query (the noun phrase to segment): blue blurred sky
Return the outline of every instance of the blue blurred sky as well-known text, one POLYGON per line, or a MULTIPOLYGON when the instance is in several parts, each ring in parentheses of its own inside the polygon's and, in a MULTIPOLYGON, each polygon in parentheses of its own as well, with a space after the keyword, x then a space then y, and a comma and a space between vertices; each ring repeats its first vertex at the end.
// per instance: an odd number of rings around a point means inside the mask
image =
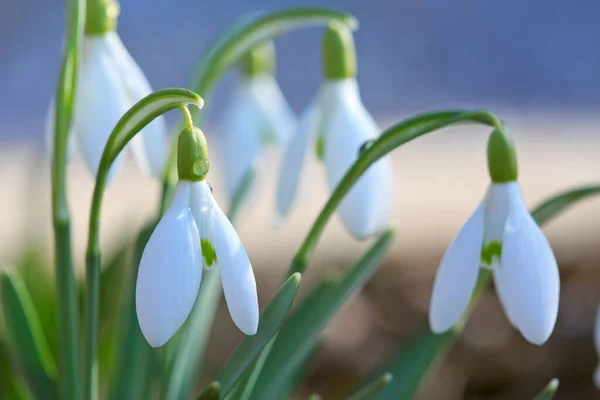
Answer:
MULTIPOLYGON (((536 111, 596 113, 600 112, 600 23, 600 0, 507 0, 503 1, 391 0, 355 1, 332 0, 321 4, 355 13, 361 23, 356 39, 359 56, 359 79, 365 104, 377 115, 395 115, 441 107, 499 107, 524 111, 536 111)), ((286 0, 234 1, 164 0, 122 0, 119 30, 125 44, 144 70, 155 88, 185 86, 196 62, 208 41, 245 13, 278 9, 286 6, 315 3, 286 0)), ((56 82, 59 66, 63 27, 63 2, 56 0, 34 0, 9 2, 4 0, 0 17, 0 87, 4 90, 0 99, 0 137, 9 138, 21 135, 41 137, 44 114, 56 82)), ((314 94, 320 81, 319 48, 321 30, 311 29, 290 34, 277 41, 279 80, 294 109, 300 111, 314 94)), ((225 95, 220 95, 212 109, 217 113, 225 95)))

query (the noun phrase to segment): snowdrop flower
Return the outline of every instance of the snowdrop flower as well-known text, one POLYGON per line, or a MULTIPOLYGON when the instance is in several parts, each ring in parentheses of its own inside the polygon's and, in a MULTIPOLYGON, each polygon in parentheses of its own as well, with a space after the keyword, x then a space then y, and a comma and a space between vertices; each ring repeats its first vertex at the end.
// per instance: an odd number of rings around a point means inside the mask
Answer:
POLYGON ((540 345, 547 341, 553 330, 557 318, 559 297, 559 274, 556 260, 545 236, 526 208, 517 179, 517 164, 515 151, 509 136, 496 129, 490 137, 488 144, 488 163, 490 175, 492 181, 481 203, 459 232, 443 257, 434 282, 430 308, 429 319, 432 330, 437 333, 444 332, 460 321, 470 302, 481 268, 491 269, 499 299, 510 322, 531 343, 540 345))
POLYGON ((235 85, 227 111, 225 116, 222 147, 223 163, 225 184, 230 197, 234 196, 250 173, 260 173, 263 151, 267 145, 284 146, 295 130, 297 122, 294 114, 284 97, 275 79, 275 63, 274 46, 272 42, 267 42, 256 47, 249 52, 244 64, 242 77, 235 85))
MULTIPOLYGON (((111 1, 105 2, 92 2, 86 22, 86 33, 83 40, 82 58, 80 63, 73 118, 69 135, 69 160, 77 150, 82 154, 92 174, 96 175, 105 145, 114 127, 123 114, 137 102, 152 92, 151 87, 143 73, 124 46, 115 30, 118 13, 118 4, 111 1), (93 7, 104 7, 97 10, 93 7)), ((162 176, 167 156, 167 132, 165 119, 161 116, 149 124, 131 142, 130 148, 136 161, 142 170, 155 176, 162 176)), ((54 107, 51 101, 46 130, 47 149, 52 150, 53 134, 54 129, 53 122, 54 107)), ((122 163, 124 157, 119 157, 110 173, 114 173, 122 163)))
POLYGON ((217 266, 220 270, 224 294, 231 317, 240 330, 247 335, 254 335, 258 330, 259 312, 256 284, 252 268, 246 252, 235 230, 212 196, 212 190, 204 180, 208 169, 207 145, 204 136, 199 128, 187 128, 182 131, 178 140, 178 171, 179 177, 173 202, 156 227, 144 250, 140 263, 136 285, 136 308, 138 319, 143 335, 151 346, 158 347, 166 343, 182 325, 191 311, 199 290, 203 268, 212 269, 217 266))
MULTIPOLYGON (((330 26, 324 35, 323 46, 324 74, 326 79, 316 98, 302 117, 297 132, 290 142, 283 157, 277 186, 275 222, 280 223, 288 214, 296 199, 303 168, 307 161, 307 154, 311 148, 324 163, 328 187, 332 190, 336 187, 349 168, 357 159, 363 146, 379 136, 380 130, 362 103, 356 79, 356 60, 352 35, 345 26, 330 26)), ((389 158, 385 157, 368 169, 343 200, 338 210, 341 219, 347 230, 357 238, 363 239, 379 233, 387 227, 391 212, 393 179, 389 158)))

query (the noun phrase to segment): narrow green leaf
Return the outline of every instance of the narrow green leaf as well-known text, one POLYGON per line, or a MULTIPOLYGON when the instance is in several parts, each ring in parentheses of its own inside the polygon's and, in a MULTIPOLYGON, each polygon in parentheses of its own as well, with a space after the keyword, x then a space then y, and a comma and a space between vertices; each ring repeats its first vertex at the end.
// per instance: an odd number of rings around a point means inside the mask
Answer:
POLYGON ((544 223, 575 203, 583 200, 589 197, 600 193, 600 185, 590 185, 568 190, 560 193, 549 198, 533 209, 532 214, 536 220, 540 225, 544 223))
POLYGON ((316 345, 321 333, 328 323, 350 297, 359 290, 372 275, 390 245, 394 233, 390 230, 383 234, 362 258, 336 281, 331 280, 325 281, 312 291, 286 322, 280 332, 251 394, 250 399, 270 400, 277 398, 278 385, 294 372, 298 365, 303 362, 307 353, 316 345))
MULTIPOLYGON (((414 398, 418 389, 426 376, 434 372, 435 366, 441 363, 449 348, 453 345, 456 338, 462 331, 467 315, 464 316, 463 321, 447 332, 439 335, 432 333, 428 326, 414 339, 413 343, 386 362, 383 369, 393 372, 395 380, 375 398, 378 400, 406 400, 414 398)), ((600 186, 586 186, 568 190, 553 196, 544 201, 530 212, 540 227, 568 208, 589 197, 600 194, 600 186)), ((477 301, 476 296, 488 285, 490 278, 488 273, 484 280, 479 279, 472 304, 477 301)))
POLYGON ((216 380, 220 383, 222 392, 225 396, 232 389, 237 381, 256 359, 267 344, 279 329, 283 320, 292 304, 298 289, 301 277, 300 274, 294 274, 287 279, 285 283, 281 286, 278 292, 261 314, 258 330, 256 334, 252 336, 246 336, 232 356, 223 367, 216 380))
POLYGON ((559 385, 559 380, 555 378, 549 382, 549 383, 543 390, 542 392, 537 395, 534 399, 535 400, 551 400, 555 395, 558 389, 559 385))
POLYGON ((31 392, 27 384, 22 378, 23 377, 13 376, 7 387, 7 393, 3 397, 4 400, 34 400, 35 398, 31 392))
POLYGON ((348 400, 371 400, 385 388, 392 380, 393 376, 389 373, 385 373, 372 381, 367 382, 362 386, 355 392, 346 399, 348 400))
POLYGON ((144 248, 154 229, 156 223, 152 223, 141 230, 136 242, 132 263, 130 270, 130 275, 126 280, 125 292, 126 296, 119 317, 118 333, 119 341, 116 369, 114 371, 112 392, 110 398, 131 400, 136 399, 141 400, 147 398, 146 393, 151 384, 152 356, 152 349, 146 341, 140 329, 135 308, 135 288, 138 268, 144 248), (132 365, 137 366, 132 369, 132 365))
POLYGON ((199 394, 196 400, 218 400, 221 398, 220 395, 220 386, 218 382, 214 382, 209 386, 202 392, 199 394))
POLYGON ((2 305, 8 337, 16 354, 16 358, 24 370, 27 379, 33 391, 41 398, 49 399, 56 398, 56 388, 53 380, 57 375, 57 369, 42 332, 41 326, 31 299, 22 281, 14 271, 2 271, 0 275, 0 289, 2 293, 2 305))
POLYGON ((188 319, 178 334, 167 343, 166 348, 167 358, 166 363, 167 375, 165 400, 186 400, 190 397, 199 366, 204 356, 210 332, 222 291, 220 275, 220 270, 216 268, 205 272, 196 302, 188 319))

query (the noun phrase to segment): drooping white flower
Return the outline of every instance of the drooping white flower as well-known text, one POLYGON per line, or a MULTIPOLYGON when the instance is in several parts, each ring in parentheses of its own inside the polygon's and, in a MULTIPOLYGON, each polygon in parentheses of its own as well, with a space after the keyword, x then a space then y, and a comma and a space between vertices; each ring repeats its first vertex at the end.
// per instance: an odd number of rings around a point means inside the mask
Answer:
MULTIPOLYGON (((78 75, 73 117, 69 137, 69 146, 75 146, 83 156, 92 174, 96 175, 105 145, 117 122, 129 108, 144 97, 152 92, 150 85, 139 67, 125 48, 116 32, 111 31, 101 34, 84 36, 81 64, 78 75)), ((152 121, 131 142, 131 148, 135 159, 142 170, 156 176, 161 176, 165 166, 167 155, 167 129, 163 116, 152 121)), ((52 142, 54 129, 53 118, 47 118, 46 137, 52 142)), ((123 160, 122 155, 113 164, 111 173, 116 172, 123 160)), ((52 101, 49 114, 53 114, 52 101)), ((52 145, 48 144, 48 149, 52 149, 52 145)), ((70 150, 71 157, 74 152, 70 150)))
POLYGON ((432 330, 437 333, 445 332, 458 322, 467 308, 477 281, 480 268, 491 268, 497 292, 508 319, 529 342, 540 345, 547 341, 553 330, 558 313, 559 291, 560 282, 557 263, 549 244, 541 230, 526 209, 519 184, 515 181, 503 183, 492 183, 480 205, 462 228, 444 255, 436 275, 430 306, 429 320, 432 330))
MULTIPOLYGON (((326 81, 317 97, 300 121, 298 132, 290 142, 283 157, 277 186, 276 219, 280 221, 286 217, 297 197, 303 168, 307 160, 307 153, 312 150, 317 152, 317 147, 322 147, 322 153, 329 190, 334 190, 350 167, 357 159, 363 146, 378 137, 380 130, 362 103, 355 77, 332 81, 326 81)), ((338 209, 341 219, 348 231, 356 237, 362 239, 377 234, 386 228, 390 217, 393 198, 393 177, 391 164, 388 158, 384 157, 369 168, 357 182, 346 196, 338 209)))
MULTIPOLYGON (((296 135, 291 139, 283 157, 277 184, 275 222, 279 223, 286 218, 298 196, 302 172, 309 153, 313 151, 323 160, 329 189, 333 191, 356 160, 364 147, 379 136, 380 130, 361 100, 356 79, 356 63, 352 36, 346 27, 330 26, 325 35, 323 45, 325 80, 318 94, 301 118, 296 135)), ((393 176, 390 162, 387 157, 383 157, 369 168, 358 180, 343 200, 338 209, 342 221, 347 230, 357 238, 363 239, 379 233, 386 228, 390 217, 393 198, 393 176)))
POLYGON ((141 330, 152 347, 162 346, 179 328, 190 313, 198 292, 203 267, 208 269, 219 268, 225 297, 232 320, 245 335, 254 335, 258 330, 259 312, 256 284, 251 264, 244 248, 235 230, 212 196, 211 189, 205 181, 192 182, 180 180, 177 185, 174 201, 157 226, 144 250, 139 269, 136 288, 136 308, 141 330))
MULTIPOLYGON (((235 84, 228 107, 226 111, 222 136, 222 151, 225 186, 231 199, 241 187, 249 173, 261 174, 263 165, 262 161, 265 148, 270 145, 279 146, 284 146, 295 130, 297 122, 294 113, 288 104, 277 83, 274 75, 274 46, 270 41, 254 48, 247 56, 241 76, 235 84)), ((246 207, 248 202, 246 198, 246 207)))

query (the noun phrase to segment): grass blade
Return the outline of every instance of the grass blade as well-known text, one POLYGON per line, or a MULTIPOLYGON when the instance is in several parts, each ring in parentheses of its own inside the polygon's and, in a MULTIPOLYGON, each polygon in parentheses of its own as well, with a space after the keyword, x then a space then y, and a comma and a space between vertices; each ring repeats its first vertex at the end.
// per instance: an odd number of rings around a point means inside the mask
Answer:
POLYGON ((258 357, 263 349, 279 329, 283 320, 290 308, 292 304, 298 289, 300 281, 300 273, 290 276, 280 288, 278 292, 262 313, 260 319, 258 330, 255 335, 246 337, 219 373, 217 380, 220 384, 222 394, 225 395, 233 388, 235 384, 258 357))
POLYGON ((537 395, 534 399, 535 400, 551 400, 555 395, 558 389, 559 385, 559 380, 555 378, 549 382, 549 383, 543 390, 542 392, 537 395))
POLYGON ((32 301, 23 282, 14 271, 3 271, 0 275, 0 289, 2 293, 2 304, 6 327, 10 343, 16 354, 16 359, 23 368, 29 385, 38 398, 49 399, 56 398, 56 390, 54 379, 57 375, 57 367, 52 357, 32 301))
POLYGON ((385 388, 392 380, 393 376, 389 373, 385 373, 374 380, 368 382, 362 386, 355 392, 346 399, 348 400, 371 400, 385 388))
POLYGON ((252 392, 250 398, 264 400, 277 399, 278 386, 288 378, 305 359, 305 355, 313 349, 319 339, 321 333, 328 323, 350 297, 359 290, 372 275, 381 259, 390 245, 394 233, 390 230, 383 234, 362 258, 336 281, 331 280, 325 281, 310 293, 285 324, 281 330, 252 392))

